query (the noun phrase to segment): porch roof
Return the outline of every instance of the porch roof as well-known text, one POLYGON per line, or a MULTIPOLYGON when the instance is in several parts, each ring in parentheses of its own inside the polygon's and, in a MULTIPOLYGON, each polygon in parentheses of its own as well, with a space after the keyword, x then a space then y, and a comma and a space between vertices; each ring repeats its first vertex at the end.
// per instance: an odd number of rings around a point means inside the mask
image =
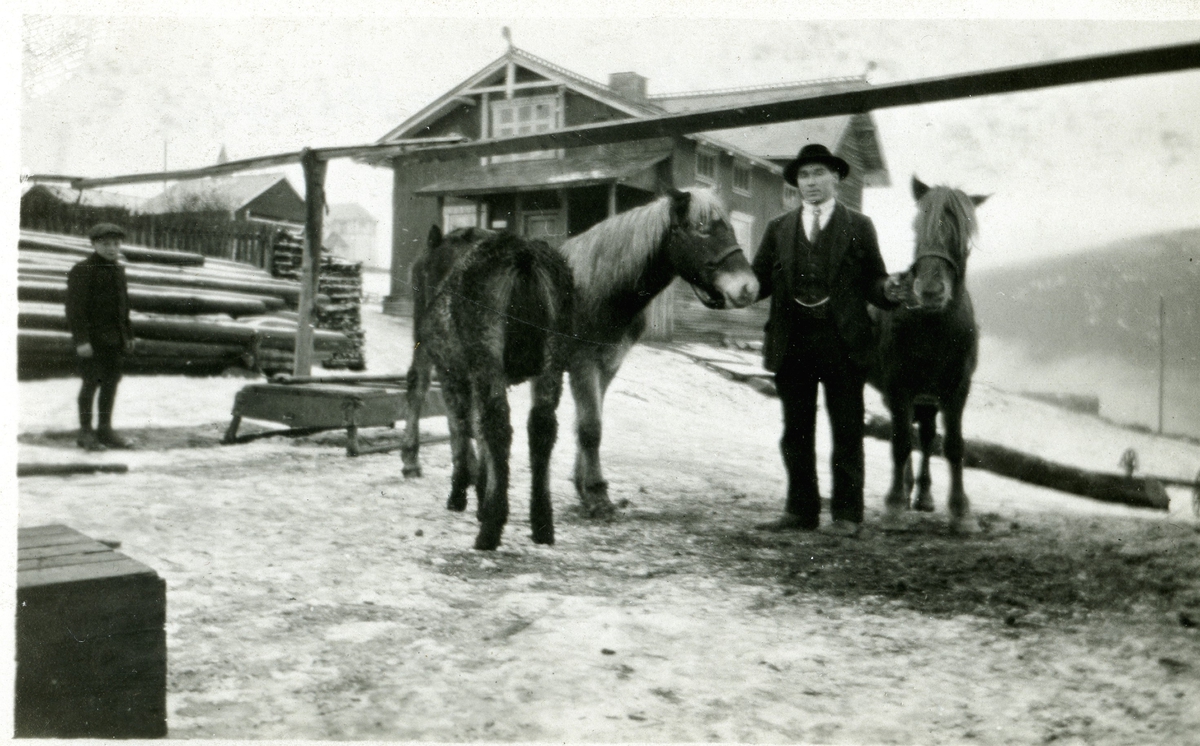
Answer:
POLYGON ((428 195, 477 195, 502 192, 532 191, 619 182, 639 174, 671 156, 672 150, 666 149, 631 157, 604 147, 600 152, 584 152, 568 149, 563 157, 509 162, 489 165, 476 164, 458 170, 453 174, 416 189, 414 193, 428 195))

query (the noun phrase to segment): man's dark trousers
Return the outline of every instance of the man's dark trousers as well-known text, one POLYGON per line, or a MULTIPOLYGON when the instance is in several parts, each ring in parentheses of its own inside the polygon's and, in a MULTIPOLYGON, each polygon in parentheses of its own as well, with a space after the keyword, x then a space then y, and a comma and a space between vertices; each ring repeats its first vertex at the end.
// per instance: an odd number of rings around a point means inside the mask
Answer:
POLYGON ((866 371, 852 360, 831 319, 812 319, 792 327, 788 342, 788 352, 775 377, 777 391, 782 403, 784 427, 781 443, 782 457, 789 477, 785 511, 800 518, 805 527, 817 528, 821 509, 816 468, 815 439, 818 383, 822 384, 833 437, 831 515, 833 519, 861 523, 863 519, 864 463, 863 392, 866 371))
POLYGON ((104 347, 94 347, 92 357, 78 357, 78 370, 83 381, 78 398, 78 409, 81 428, 85 431, 91 430, 92 402, 95 396, 98 422, 96 429, 103 433, 112 430, 111 420, 124 356, 123 347, 104 347))

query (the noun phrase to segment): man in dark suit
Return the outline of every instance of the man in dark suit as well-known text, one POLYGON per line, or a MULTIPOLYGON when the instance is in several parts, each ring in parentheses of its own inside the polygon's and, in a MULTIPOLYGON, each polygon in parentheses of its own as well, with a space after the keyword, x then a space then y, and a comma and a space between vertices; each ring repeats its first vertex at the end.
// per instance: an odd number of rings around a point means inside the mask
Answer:
POLYGON ((110 223, 99 223, 89 233, 94 253, 71 268, 67 278, 66 314, 76 351, 82 384, 78 399, 80 430, 78 445, 90 451, 131 447, 131 443, 112 430, 112 414, 124 356, 132 349, 134 339, 129 315, 128 292, 124 267, 119 262, 120 244, 125 232, 118 226, 110 223), (92 428, 92 403, 97 391, 97 428, 92 428))
POLYGON ((772 297, 764 341, 764 367, 773 372, 783 411, 782 456, 789 480, 783 517, 757 527, 764 530, 817 530, 821 508, 816 469, 815 440, 818 383, 822 383, 833 437, 832 462, 831 534, 857 536, 863 520, 864 457, 863 452, 863 387, 873 344, 873 331, 866 304, 894 308, 900 297, 898 278, 889 278, 880 253, 873 223, 868 217, 836 201, 838 183, 850 173, 850 165, 820 144, 809 144, 784 170, 785 181, 799 188, 802 206, 769 222, 752 265, 760 283, 760 298, 772 297))

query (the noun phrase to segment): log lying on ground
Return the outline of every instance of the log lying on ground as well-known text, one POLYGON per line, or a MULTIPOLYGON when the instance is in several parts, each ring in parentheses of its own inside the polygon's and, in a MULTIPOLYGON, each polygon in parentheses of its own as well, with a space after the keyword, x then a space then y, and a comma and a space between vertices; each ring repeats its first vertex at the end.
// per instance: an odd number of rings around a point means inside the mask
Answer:
POLYGON ((117 463, 17 463, 17 477, 44 476, 61 476, 79 474, 108 473, 128 473, 128 465, 117 463))
MULTIPOLYGON (((1003 446, 976 440, 966 440, 964 446, 964 466, 981 469, 1024 482, 1102 501, 1160 510, 1169 510, 1169 498, 1160 482, 1154 479, 1134 478, 1085 470, 1053 462, 1003 446)), ((871 415, 865 425, 866 435, 890 441, 892 432, 890 419, 871 415)), ((933 453, 942 455, 942 440, 940 434, 933 443, 933 453)), ((913 444, 920 443, 914 429, 913 444)))
MULTIPOLYGON (((131 285, 129 289, 129 305, 131 310, 150 312, 193 315, 219 313, 224 313, 234 317, 265 314, 270 309, 264 300, 243 296, 205 292, 193 292, 158 289, 148 289, 131 285)), ((66 303, 66 283, 27 280, 18 283, 18 300, 66 303)))
MULTIPOLYGON (((20 230, 19 247, 31 248, 83 257, 91 253, 90 242, 86 239, 36 231, 20 230)), ((128 262, 188 266, 201 266, 205 264, 205 257, 200 254, 122 245, 122 253, 128 262)))
MULTIPOLYGON (((286 306, 295 307, 299 298, 299 287, 294 283, 246 281, 195 274, 153 270, 142 271, 126 266, 126 277, 131 287, 135 285, 147 288, 162 287, 243 294, 257 298, 267 297, 279 300, 273 306, 280 308, 286 306)), ((21 260, 18 265, 19 278, 41 281, 64 281, 70 267, 60 268, 43 264, 31 263, 21 260)))
MULTIPOLYGON (((137 339, 144 339, 199 343, 232 344, 247 347, 257 339, 261 347, 290 350, 294 348, 296 333, 296 322, 294 318, 272 316, 260 317, 243 317, 238 320, 183 316, 157 316, 133 312, 131 318, 134 334, 137 339)), ((18 328, 30 330, 68 331, 64 307, 54 303, 20 302, 18 310, 18 328)), ((313 338, 314 348, 318 350, 335 350, 347 344, 348 340, 343 334, 327 330, 314 330, 313 338)))

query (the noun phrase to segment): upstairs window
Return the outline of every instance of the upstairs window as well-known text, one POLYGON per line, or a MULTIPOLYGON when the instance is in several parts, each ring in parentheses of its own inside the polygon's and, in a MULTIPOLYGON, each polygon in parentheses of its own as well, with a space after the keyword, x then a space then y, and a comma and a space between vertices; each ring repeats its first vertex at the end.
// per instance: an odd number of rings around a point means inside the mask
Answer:
POLYGON ((744 196, 751 196, 751 168, 749 164, 743 163, 735 163, 733 169, 733 177, 732 181, 733 191, 744 196))
MULTIPOLYGON (((561 119, 559 115, 558 97, 554 95, 507 99, 498 99, 490 102, 491 128, 491 138, 509 137, 546 132, 560 128, 561 119)), ((491 157, 493 163, 550 158, 555 157, 557 151, 552 149, 491 157)))

